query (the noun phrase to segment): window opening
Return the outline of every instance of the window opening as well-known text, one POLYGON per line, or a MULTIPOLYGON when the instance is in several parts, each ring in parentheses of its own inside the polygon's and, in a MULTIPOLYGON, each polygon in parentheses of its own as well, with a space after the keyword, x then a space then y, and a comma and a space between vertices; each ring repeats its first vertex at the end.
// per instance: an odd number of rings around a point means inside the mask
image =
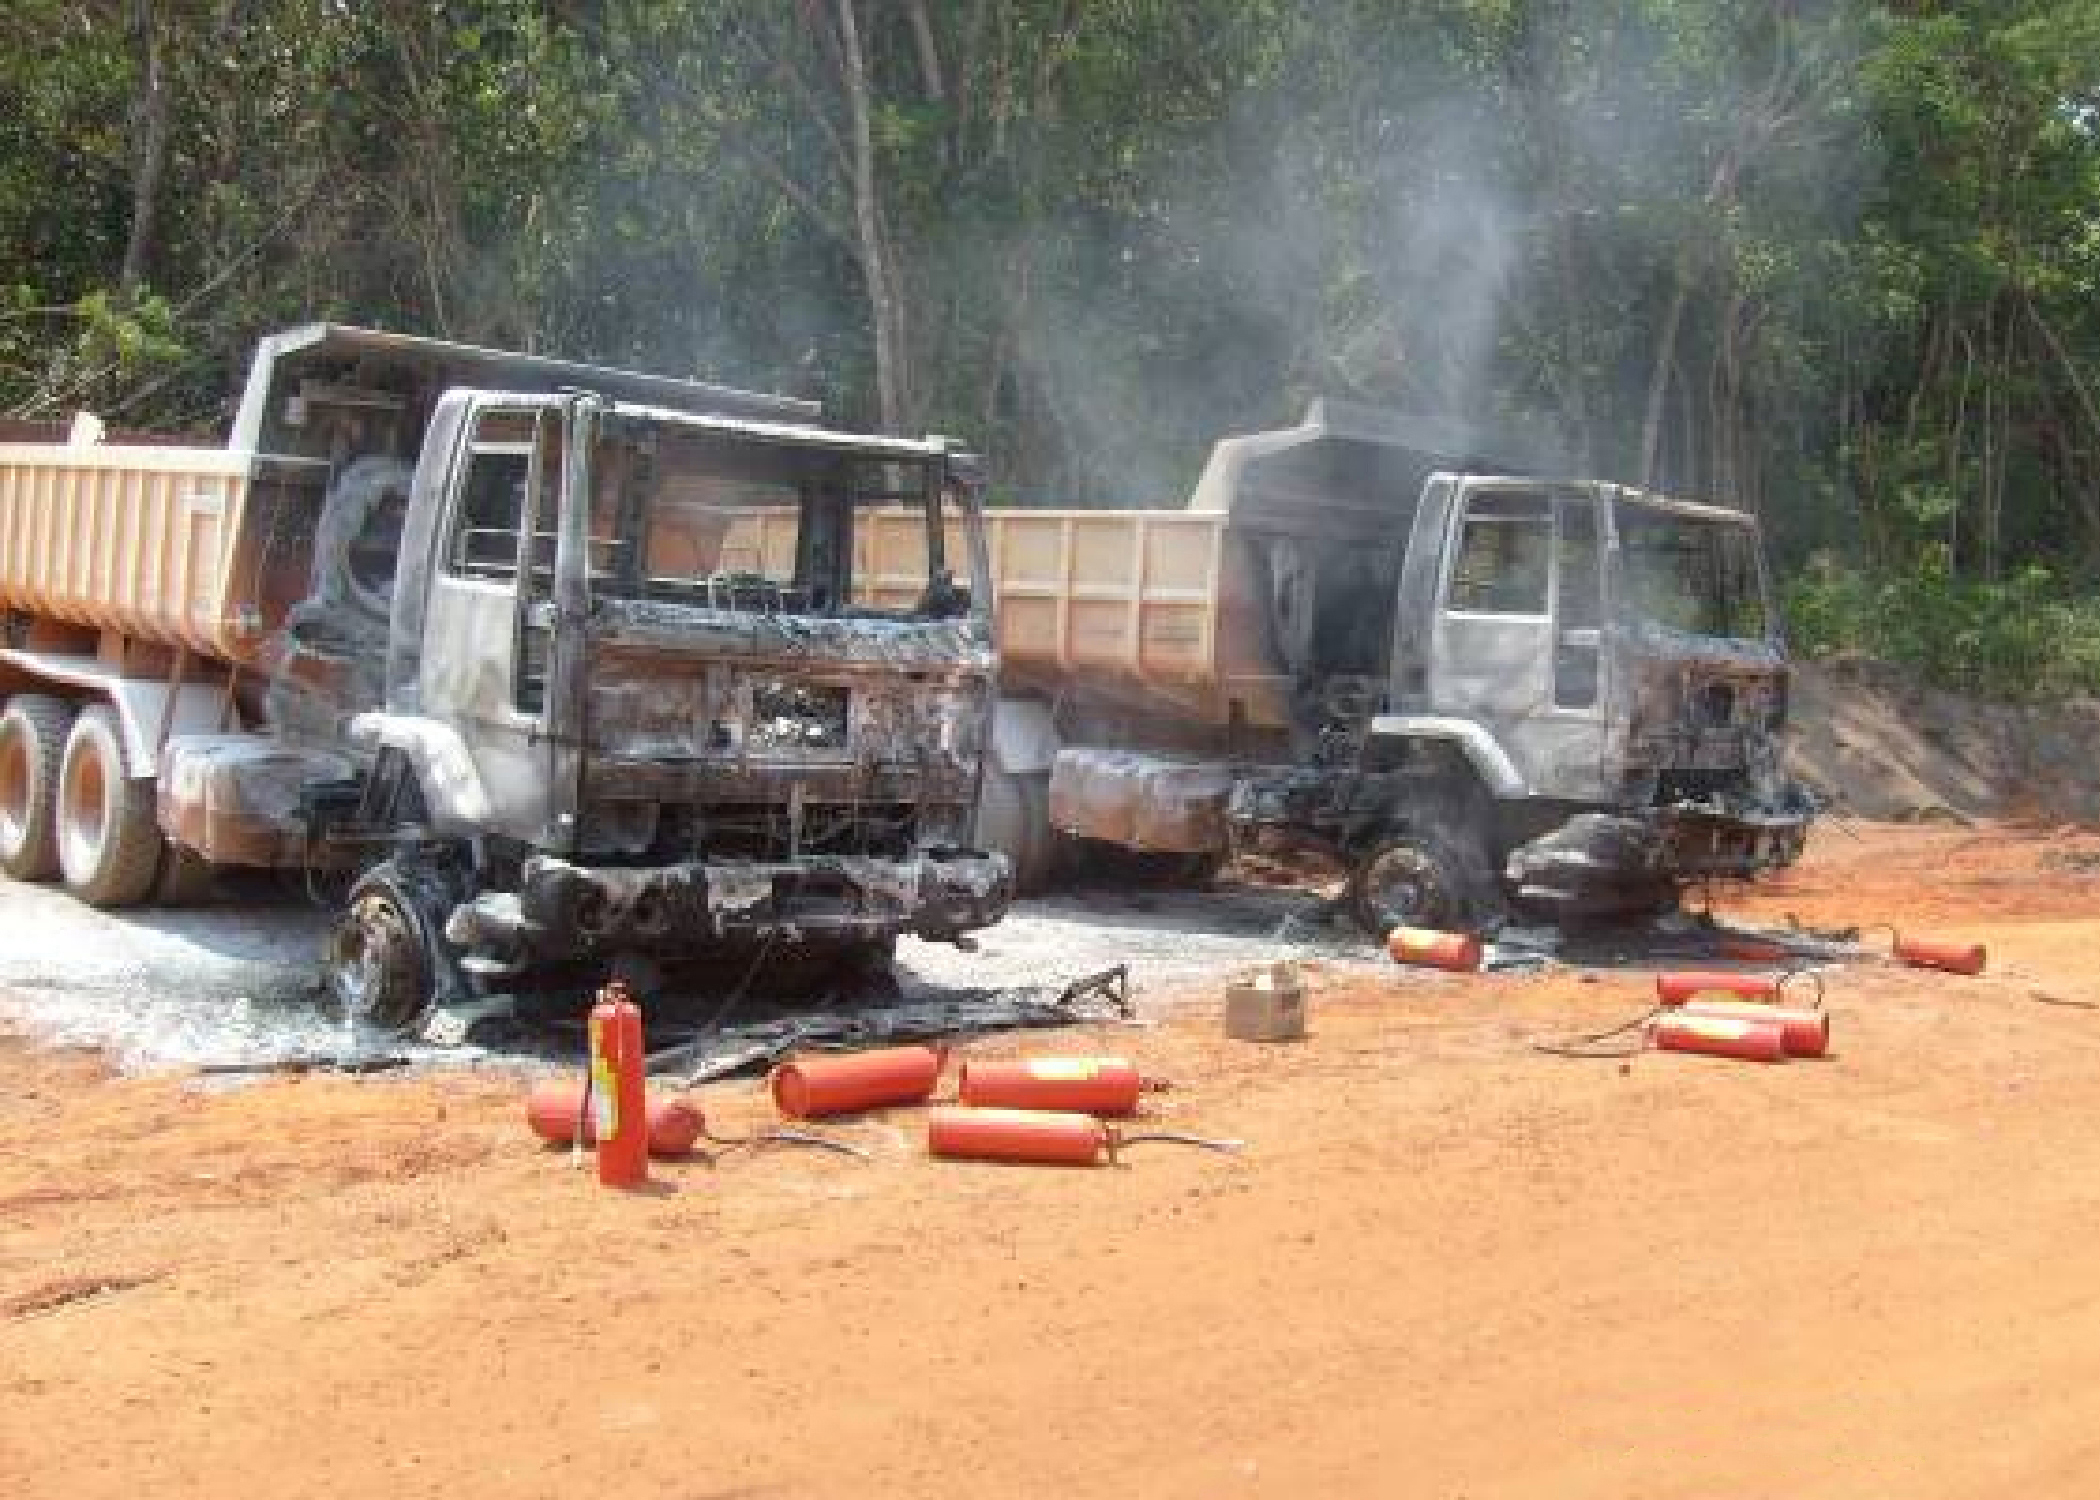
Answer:
POLYGON ((1452 612, 1531 616, 1547 614, 1552 532, 1551 513, 1546 496, 1533 492, 1491 492, 1475 496, 1468 504, 1448 595, 1448 607, 1452 612))

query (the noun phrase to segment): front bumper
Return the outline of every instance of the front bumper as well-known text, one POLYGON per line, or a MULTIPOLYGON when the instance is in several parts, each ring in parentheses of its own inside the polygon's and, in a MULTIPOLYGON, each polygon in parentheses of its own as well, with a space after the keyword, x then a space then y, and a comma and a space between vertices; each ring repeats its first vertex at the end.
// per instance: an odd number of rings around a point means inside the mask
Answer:
POLYGON ((456 908, 447 924, 447 938, 462 949, 511 960, 560 958, 624 951, 669 958, 694 957, 761 939, 792 943, 862 943, 908 934, 945 941, 998 921, 1012 900, 1011 870, 1003 854, 929 849, 905 858, 837 856, 778 862, 702 861, 646 868, 585 866, 546 856, 527 861, 519 892, 485 894, 456 908))
POLYGON ((1653 819, 1660 863, 1675 879, 1748 878, 1767 870, 1786 867, 1797 860, 1804 849, 1811 812, 1728 812, 1693 806, 1664 810, 1653 819))
POLYGON ((1805 807, 1779 811, 1734 809, 1694 803, 1622 813, 1585 812, 1511 852, 1504 872, 1520 901, 1572 913, 1597 913, 1646 907, 1662 889, 1702 879, 1740 879, 1793 864, 1802 851, 1813 812, 1805 807))

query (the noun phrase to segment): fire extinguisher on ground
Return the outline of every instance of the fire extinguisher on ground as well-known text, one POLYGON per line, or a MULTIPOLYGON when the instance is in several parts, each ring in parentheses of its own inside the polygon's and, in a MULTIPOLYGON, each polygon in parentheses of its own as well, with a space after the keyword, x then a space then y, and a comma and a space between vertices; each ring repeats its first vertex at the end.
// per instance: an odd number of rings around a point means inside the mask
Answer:
POLYGON ((649 1128, 645 1084, 646 1054, 642 1016, 624 981, 615 978, 602 989, 588 1016, 589 1079, 586 1099, 595 1138, 599 1182, 604 1186, 631 1187, 647 1181, 649 1128))

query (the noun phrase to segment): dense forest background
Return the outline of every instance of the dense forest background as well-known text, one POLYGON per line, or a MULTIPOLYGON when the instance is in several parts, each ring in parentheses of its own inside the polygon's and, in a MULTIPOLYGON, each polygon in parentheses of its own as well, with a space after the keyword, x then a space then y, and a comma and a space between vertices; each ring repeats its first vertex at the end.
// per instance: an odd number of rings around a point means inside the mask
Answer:
POLYGON ((54 419, 88 406, 123 428, 215 429, 258 332, 322 317, 811 393, 849 422, 962 435, 988 452, 1006 498, 1064 504, 1174 504, 1217 435, 1288 421, 1317 393, 1461 417, 1586 473, 1717 499, 1762 513, 1789 581, 1797 636, 1914 661, 1941 678, 2033 694, 2100 685, 2100 0, 1976 0, 1905 4, 1612 0, 9 0, 0 60, 0 413, 54 419))

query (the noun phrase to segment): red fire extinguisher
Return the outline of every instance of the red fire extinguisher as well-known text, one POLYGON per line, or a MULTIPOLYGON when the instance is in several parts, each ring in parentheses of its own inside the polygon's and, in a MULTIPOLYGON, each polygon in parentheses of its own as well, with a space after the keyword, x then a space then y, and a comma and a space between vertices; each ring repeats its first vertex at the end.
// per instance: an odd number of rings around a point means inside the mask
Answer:
POLYGON ((1008 1061, 976 1059, 963 1063, 958 1076, 958 1095, 962 1105, 1012 1109, 1072 1112, 1104 1116, 1134 1116, 1145 1084, 1136 1066, 1119 1057, 1038 1057, 1008 1061))
POLYGON ((588 1018, 590 1108, 600 1184, 627 1188, 646 1182, 649 1133, 645 1087, 645 1046, 641 1012, 623 981, 615 978, 601 990, 588 1018))
POLYGON ((1900 961, 1912 967, 1936 969, 1959 975, 1977 975, 1983 972, 1986 962, 1986 951, 1984 945, 1928 936, 1907 936, 1896 934, 1893 944, 1893 954, 1900 961))
MULTIPOLYGON (((533 1089, 526 1100, 526 1118, 531 1131, 551 1144, 580 1147, 595 1144, 595 1113, 584 1106, 581 1086, 572 1081, 546 1081, 533 1089)), ((647 1104, 649 1153, 656 1157, 681 1157, 691 1152, 706 1133, 706 1118, 696 1102, 681 1098, 651 1098, 647 1104)))

